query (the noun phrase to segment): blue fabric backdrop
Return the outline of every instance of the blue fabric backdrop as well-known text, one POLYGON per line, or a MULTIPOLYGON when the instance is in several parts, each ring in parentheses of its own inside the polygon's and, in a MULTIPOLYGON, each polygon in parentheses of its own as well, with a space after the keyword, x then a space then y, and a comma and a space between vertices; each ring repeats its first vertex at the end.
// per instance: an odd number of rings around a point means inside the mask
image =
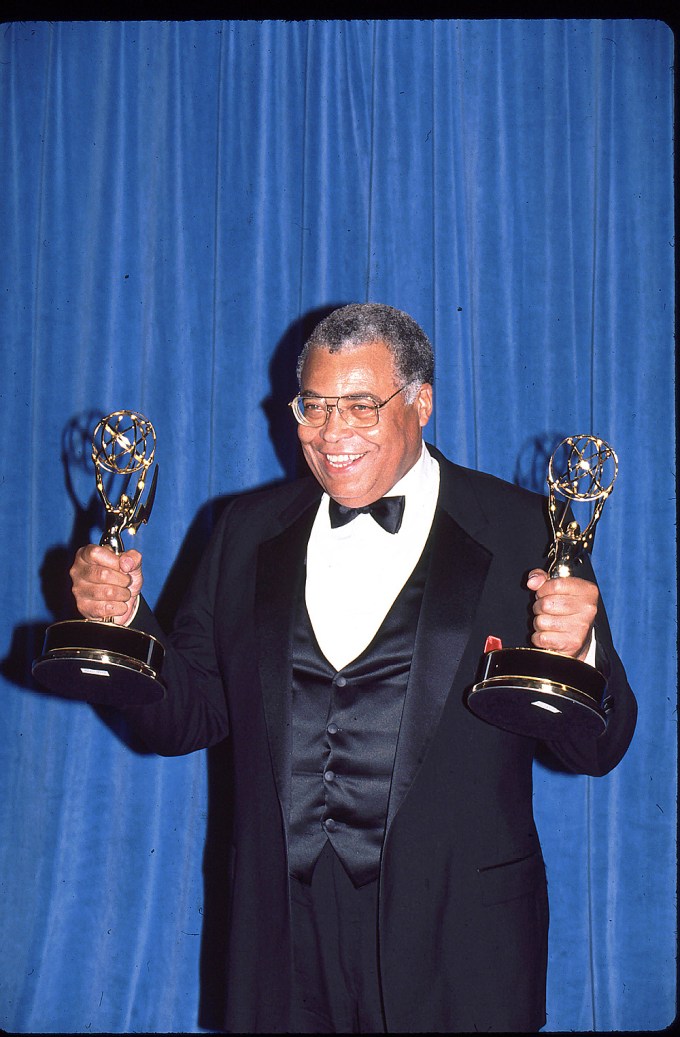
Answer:
POLYGON ((152 523, 141 535, 148 597, 167 621, 220 497, 295 474, 299 459, 285 403, 294 393, 293 363, 302 338, 318 313, 344 301, 377 299, 411 312, 431 336, 437 352, 436 407, 428 438, 458 462, 540 489, 551 449, 565 434, 595 431, 616 446, 621 473, 599 528, 594 557, 616 640, 641 704, 638 731, 625 761, 604 780, 568 775, 536 763, 535 807, 548 865, 551 909, 548 1029, 659 1029, 675 1012, 675 864, 676 742, 672 108, 673 37, 666 24, 649 20, 15 23, 4 27, 0 40, 2 263, 1 489, 0 628, 1 683, 0 1026, 17 1031, 190 1031, 213 1026, 220 996, 217 974, 227 791, 221 785, 224 750, 164 760, 146 753, 111 713, 39 693, 28 676, 46 624, 70 608, 63 578, 75 546, 98 534, 88 442, 98 417, 120 407, 139 409, 157 425, 160 483, 152 523))

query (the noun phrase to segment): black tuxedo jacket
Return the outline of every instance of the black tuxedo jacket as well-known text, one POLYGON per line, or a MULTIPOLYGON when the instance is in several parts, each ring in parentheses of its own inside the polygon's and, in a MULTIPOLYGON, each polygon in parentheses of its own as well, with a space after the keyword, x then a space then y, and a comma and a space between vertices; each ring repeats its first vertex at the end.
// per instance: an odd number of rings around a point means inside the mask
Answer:
MULTIPOLYGON (((548 917, 545 873, 532 811, 532 739, 502 731, 472 716, 465 703, 488 634, 497 635, 507 647, 529 643, 531 597, 524 584, 528 569, 543 563, 549 538, 545 499, 491 477, 454 466, 431 448, 441 467, 441 488, 433 529, 432 556, 418 627, 393 773, 381 868, 379 906, 379 957, 387 1032, 515 1031, 539 1029, 544 1023, 548 917)), ((127 710, 129 718, 153 751, 180 755, 232 737, 234 812, 234 852, 225 1029, 234 1032, 286 1032, 291 979, 291 951, 286 840, 290 790, 291 640, 295 599, 304 579, 306 545, 321 491, 313 478, 236 499, 222 515, 170 639, 164 637, 144 603, 135 622, 164 641, 167 696, 160 704, 127 710)), ((636 707, 602 609, 595 626, 601 665, 608 669, 613 708, 606 733, 584 743, 561 742, 551 748, 571 769, 595 775, 607 773, 624 755, 635 726, 636 707)), ((587 561, 582 575, 593 578, 587 561)))

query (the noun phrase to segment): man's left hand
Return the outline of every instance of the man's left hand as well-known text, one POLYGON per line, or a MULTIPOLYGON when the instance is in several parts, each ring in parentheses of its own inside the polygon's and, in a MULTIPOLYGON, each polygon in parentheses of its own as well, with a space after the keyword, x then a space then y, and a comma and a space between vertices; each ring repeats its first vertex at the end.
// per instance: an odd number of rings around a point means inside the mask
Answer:
POLYGON ((598 606, 599 596, 598 589, 594 583, 573 576, 550 579, 544 570, 536 569, 530 572, 527 581, 528 588, 536 593, 533 609, 534 615, 534 630, 531 643, 538 648, 551 650, 583 660, 587 655, 598 606))

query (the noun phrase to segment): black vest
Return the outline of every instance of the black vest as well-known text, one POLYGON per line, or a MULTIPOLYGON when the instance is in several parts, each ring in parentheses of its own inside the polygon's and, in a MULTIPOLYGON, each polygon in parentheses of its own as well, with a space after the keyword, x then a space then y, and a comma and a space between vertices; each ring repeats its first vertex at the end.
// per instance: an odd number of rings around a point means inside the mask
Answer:
POLYGON ((347 666, 337 672, 320 651, 310 622, 302 591, 298 603, 293 648, 293 693, 292 792, 289 834, 289 861, 291 874, 309 884, 319 854, 328 839, 356 887, 378 877, 393 766, 429 557, 429 540, 416 566, 369 646, 347 666))

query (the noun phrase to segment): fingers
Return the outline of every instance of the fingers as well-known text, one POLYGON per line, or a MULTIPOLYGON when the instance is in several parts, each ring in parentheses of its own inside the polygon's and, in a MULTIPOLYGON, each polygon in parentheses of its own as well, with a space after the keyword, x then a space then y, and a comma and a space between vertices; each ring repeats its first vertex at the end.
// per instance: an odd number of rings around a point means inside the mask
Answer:
POLYGON ((533 610, 534 614, 534 632, 531 640, 535 646, 579 658, 585 658, 589 645, 598 607, 599 593, 594 583, 574 577, 549 579, 543 570, 533 570, 526 583, 536 594, 533 610))
POLYGON ((529 574, 527 580, 527 586, 532 590, 537 591, 549 578, 547 572, 541 569, 534 569, 529 574))
POLYGON ((129 550, 118 556, 107 547, 88 545, 77 552, 70 572, 73 592, 78 610, 85 618, 92 619, 112 618, 119 623, 126 623, 133 613, 143 582, 141 554, 135 550, 129 550))

